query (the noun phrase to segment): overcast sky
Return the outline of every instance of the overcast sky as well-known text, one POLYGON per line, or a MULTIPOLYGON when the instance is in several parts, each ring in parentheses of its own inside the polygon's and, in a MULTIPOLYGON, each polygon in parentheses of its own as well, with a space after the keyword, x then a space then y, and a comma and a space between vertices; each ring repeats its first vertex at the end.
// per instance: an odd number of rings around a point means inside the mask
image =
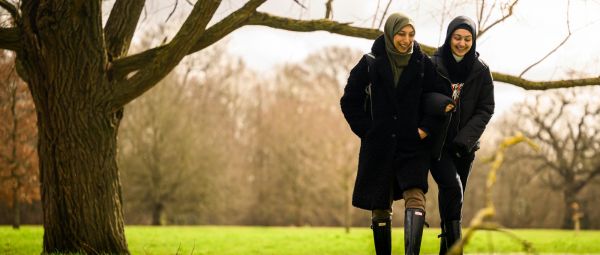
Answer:
MULTIPOLYGON (((477 50, 494 71, 517 75, 525 68, 542 57, 562 41, 567 34, 567 10, 569 14, 570 27, 573 34, 564 46, 549 58, 526 74, 525 78, 536 80, 545 80, 566 78, 566 73, 572 69, 594 76, 600 76, 600 0, 571 0, 568 10, 568 0, 520 0, 516 6, 514 15, 488 32, 477 41, 477 50)), ((327 46, 345 46, 355 48, 365 53, 370 51, 372 41, 331 34, 327 32, 298 33, 273 29, 266 27, 248 26, 235 31, 227 37, 229 52, 242 57, 250 67, 262 72, 267 72, 275 65, 286 62, 300 61, 309 54, 321 50, 327 46)), ((474 5, 460 3, 466 1, 440 0, 418 1, 420 0, 393 1, 387 16, 393 11, 402 11, 412 16, 416 24, 416 40, 431 46, 436 46, 443 41, 447 25, 454 16, 465 15, 475 19, 476 14, 474 5)), ((378 0, 333 0, 334 20, 342 22, 352 22, 353 26, 372 27, 374 13, 378 14, 375 27, 379 24, 384 7, 388 1, 380 0, 379 12, 376 11, 378 0)), ((324 0, 300 0, 307 8, 302 8, 292 0, 269 0, 258 10, 276 15, 306 19, 315 19, 324 17, 324 0)), ((149 0, 146 6, 145 19, 138 27, 138 33, 151 28, 164 21, 173 8, 175 0, 167 1, 149 0)), ((496 90, 497 112, 501 112, 523 97, 523 90, 513 86, 497 83, 496 90)), ((247 1, 225 0, 210 24, 215 23, 242 5, 247 1)), ((176 11, 169 21, 170 26, 177 27, 183 21, 189 12, 191 6, 185 1, 179 1, 176 11)), ((490 18, 491 22, 499 16, 499 12, 493 12, 490 18)), ((499 0, 498 5, 507 2, 499 0)))

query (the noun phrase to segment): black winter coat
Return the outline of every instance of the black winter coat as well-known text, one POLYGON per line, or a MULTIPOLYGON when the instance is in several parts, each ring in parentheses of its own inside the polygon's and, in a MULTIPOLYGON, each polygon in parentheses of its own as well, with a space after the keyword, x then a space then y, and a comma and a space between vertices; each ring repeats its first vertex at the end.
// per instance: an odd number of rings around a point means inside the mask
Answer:
POLYGON ((393 76, 388 57, 386 53, 384 40, 382 35, 374 41, 372 52, 375 57, 374 70, 369 70, 367 60, 364 56, 351 71, 341 101, 341 109, 351 129, 361 140, 358 171, 353 193, 353 205, 359 208, 370 210, 377 209, 388 209, 391 197, 395 200, 402 198, 402 191, 411 188, 421 188, 425 193, 427 189, 427 177, 429 166, 428 157, 421 157, 429 153, 428 138, 421 140, 417 128, 428 130, 435 124, 429 122, 424 118, 420 104, 422 93, 433 91, 435 69, 430 59, 420 49, 418 43, 414 41, 414 50, 408 65, 404 69, 399 79, 397 89, 393 84, 393 76), (365 111, 366 86, 371 83, 371 114, 365 111), (400 160, 403 164, 394 164, 400 160))
MULTIPOLYGON (((452 118, 456 118, 448 128, 446 134, 444 148, 452 148, 462 154, 471 154, 478 149, 479 140, 494 112, 495 107, 493 81, 489 67, 476 54, 476 58, 469 74, 461 90, 459 100, 452 118)), ((436 90, 440 91, 451 98, 452 93, 450 76, 442 58, 442 48, 439 48, 432 58, 433 63, 435 64, 438 75, 436 82, 436 90)))

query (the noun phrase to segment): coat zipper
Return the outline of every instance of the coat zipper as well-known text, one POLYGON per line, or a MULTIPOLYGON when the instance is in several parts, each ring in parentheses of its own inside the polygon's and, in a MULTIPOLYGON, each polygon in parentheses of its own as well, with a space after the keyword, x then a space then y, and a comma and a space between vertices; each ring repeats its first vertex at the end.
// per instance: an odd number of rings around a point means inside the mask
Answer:
MULTIPOLYGON (((454 114, 451 114, 447 125, 444 130, 445 130, 442 137, 442 145, 440 149, 441 151, 440 152, 437 160, 439 161, 441 159, 441 155, 444 147, 445 145, 445 141, 447 137, 448 129, 452 121, 452 119, 454 116, 454 114)), ((451 80, 445 76, 440 72, 437 73, 442 77, 449 82, 450 86, 452 84, 451 80)), ((454 111, 457 112, 459 115, 460 113, 460 97, 459 95, 457 109, 454 111)), ((460 117, 458 120, 457 127, 460 123, 460 117)))

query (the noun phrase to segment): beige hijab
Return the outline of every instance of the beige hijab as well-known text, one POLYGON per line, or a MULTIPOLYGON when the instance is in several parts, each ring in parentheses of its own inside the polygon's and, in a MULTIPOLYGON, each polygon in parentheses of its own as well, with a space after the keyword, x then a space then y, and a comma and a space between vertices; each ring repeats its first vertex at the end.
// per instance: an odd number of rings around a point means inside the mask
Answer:
POLYGON ((384 33, 386 50, 388 57, 390 61, 392 72, 394 76, 394 86, 398 86, 397 85, 399 78, 403 71, 404 67, 407 66, 413 52, 414 42, 407 53, 402 53, 398 52, 394 45, 393 41, 394 35, 398 33, 404 26, 410 25, 414 28, 415 27, 412 19, 403 13, 392 13, 388 18, 384 27, 384 33))

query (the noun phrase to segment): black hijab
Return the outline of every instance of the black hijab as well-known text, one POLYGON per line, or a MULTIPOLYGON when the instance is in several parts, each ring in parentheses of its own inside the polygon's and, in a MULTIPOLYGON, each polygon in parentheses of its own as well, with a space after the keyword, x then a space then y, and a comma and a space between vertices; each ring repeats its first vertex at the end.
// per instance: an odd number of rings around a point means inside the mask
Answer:
POLYGON ((445 65, 449 73, 452 83, 464 83, 469 75, 476 57, 476 27, 474 21, 465 16, 458 16, 450 22, 448 27, 445 41, 442 52, 445 65), (452 53, 451 46, 452 33, 458 29, 465 29, 471 32, 473 39, 471 48, 465 55, 461 61, 457 62, 452 53))

